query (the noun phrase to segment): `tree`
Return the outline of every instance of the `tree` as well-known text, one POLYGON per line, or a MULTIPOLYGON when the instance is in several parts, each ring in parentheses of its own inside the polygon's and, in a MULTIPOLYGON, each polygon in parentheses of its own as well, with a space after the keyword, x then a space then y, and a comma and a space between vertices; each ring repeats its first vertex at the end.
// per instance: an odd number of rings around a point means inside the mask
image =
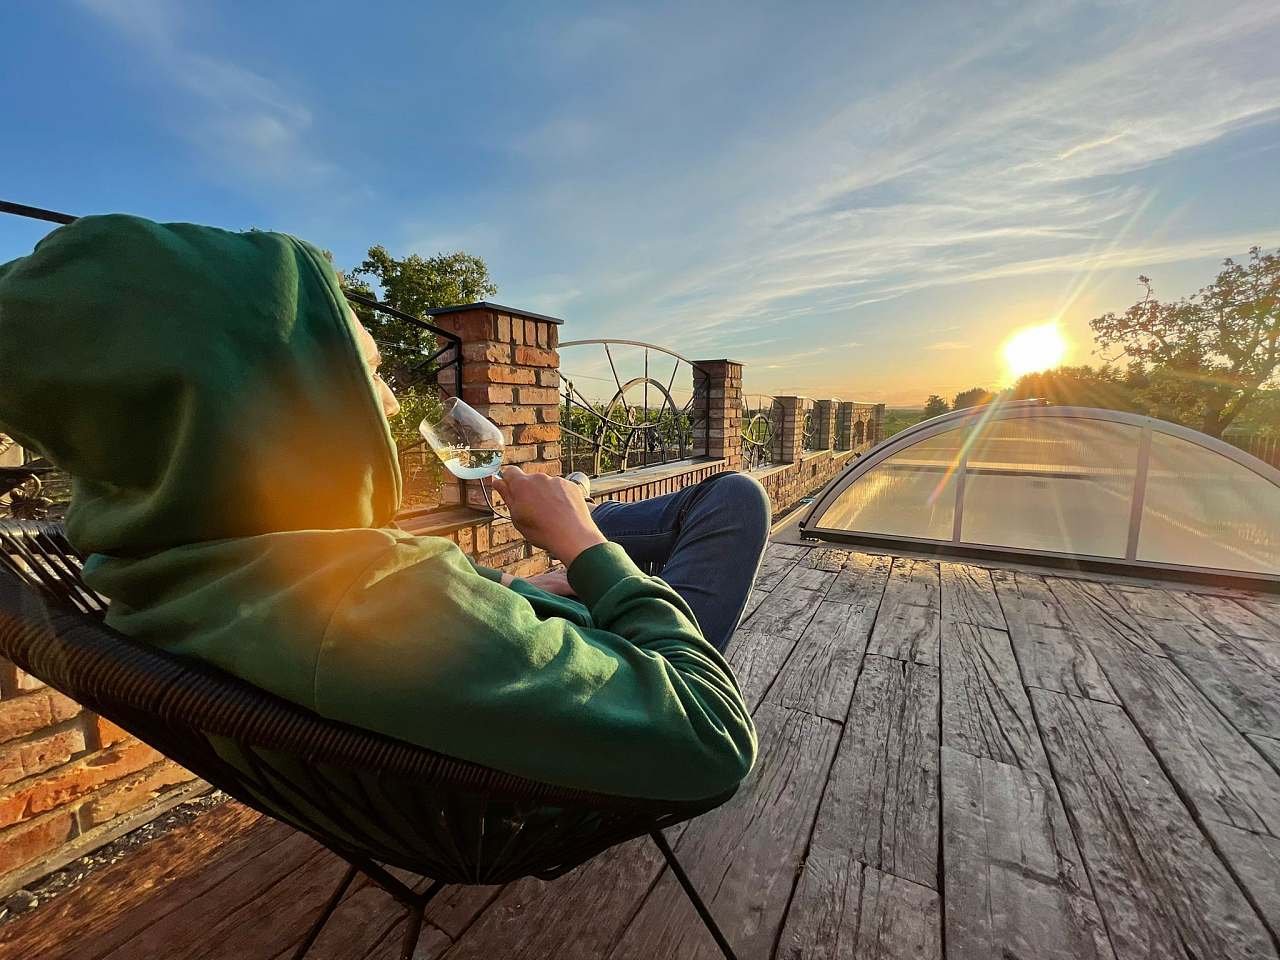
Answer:
POLYGON ((984 388, 974 387, 957 394, 952 403, 952 409, 957 410, 973 406, 977 406, 989 403, 995 397, 992 393, 984 388))
POLYGON ((930 395, 926 401, 923 412, 926 419, 938 416, 949 412, 950 408, 946 401, 938 395, 930 395))
MULTIPOLYGON (((415 254, 402 258, 393 257, 384 246, 371 246, 365 260, 350 272, 338 272, 344 290, 377 299, 402 312, 422 319, 431 309, 480 301, 495 296, 497 289, 482 258, 461 251, 424 258, 415 254), (380 297, 369 281, 374 281, 381 290, 380 297)), ((391 421, 392 434, 402 446, 419 443, 417 428, 421 420, 440 405, 436 390, 422 388, 424 360, 437 346, 435 337, 427 330, 385 313, 357 305, 352 308, 377 342, 382 356, 381 370, 401 404, 401 413, 391 421)))
POLYGON ((1139 276, 1145 296, 1121 315, 1108 313, 1089 321, 1100 347, 1115 348, 1146 368, 1150 381, 1143 394, 1153 413, 1190 424, 1216 438, 1252 404, 1266 387, 1276 384, 1280 366, 1280 251, 1267 255, 1257 246, 1250 249, 1248 263, 1241 264, 1227 257, 1218 276, 1194 295, 1171 303, 1158 301, 1150 278, 1139 276))
POLYGON ((1091 407, 1140 413, 1147 413, 1147 407, 1138 392, 1147 385, 1147 378, 1140 367, 1133 366, 1126 372, 1108 364, 1096 369, 1088 365, 1059 367, 1051 370, 1027 374, 1018 379, 1010 391, 1010 399, 1043 399, 1055 404, 1091 407))

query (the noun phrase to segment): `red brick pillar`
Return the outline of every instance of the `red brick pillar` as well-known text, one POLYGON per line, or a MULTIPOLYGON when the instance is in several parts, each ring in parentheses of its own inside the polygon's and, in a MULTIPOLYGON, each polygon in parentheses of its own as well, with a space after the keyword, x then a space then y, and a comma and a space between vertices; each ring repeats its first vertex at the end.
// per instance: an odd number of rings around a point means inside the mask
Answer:
POLYGON ((834 398, 815 401, 814 415, 817 421, 817 441, 818 449, 825 450, 835 449, 836 431, 836 414, 839 401, 834 398))
POLYGON ((742 386, 743 364, 726 359, 694 361, 694 400, 695 422, 693 442, 693 455, 727 460, 727 470, 742 470, 742 386), (705 426, 699 419, 697 411, 706 410, 705 426))
MULTIPOLYGON (((487 303, 480 303, 432 311, 432 322, 462 338, 461 398, 501 428, 507 445, 503 464, 514 464, 529 472, 561 474, 558 333, 561 320, 487 303)), ((508 520, 496 519, 487 529, 477 529, 473 552, 478 563, 526 576, 547 568, 547 554, 526 544, 508 520)), ((487 509, 479 481, 467 481, 464 498, 468 506, 487 509)), ((445 370, 438 380, 446 393, 456 393, 451 370, 445 370)))
POLYGON ((835 439, 834 450, 851 450, 853 445, 853 432, 854 410, 855 404, 851 402, 838 402, 835 417, 835 439))
POLYGON ((774 459, 776 463, 795 463, 800 461, 803 449, 804 433, 804 423, 803 398, 794 396, 781 396, 775 398, 781 408, 780 421, 775 431, 775 442, 774 459))

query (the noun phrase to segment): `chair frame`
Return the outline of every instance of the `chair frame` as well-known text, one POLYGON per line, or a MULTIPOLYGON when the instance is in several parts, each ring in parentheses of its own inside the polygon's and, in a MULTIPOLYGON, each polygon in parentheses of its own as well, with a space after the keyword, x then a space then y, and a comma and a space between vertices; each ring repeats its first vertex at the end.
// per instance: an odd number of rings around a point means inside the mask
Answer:
POLYGON ((724 957, 736 960, 733 950, 661 831, 722 805, 732 794, 693 803, 609 796, 525 779, 322 717, 204 664, 183 660, 115 632, 102 623, 108 603, 82 582, 80 558, 58 524, 33 521, 0 521, 0 655, 138 737, 245 804, 310 835, 350 866, 295 951, 295 960, 306 956, 358 873, 405 905, 408 915, 401 958, 412 958, 428 904, 450 883, 505 883, 524 875, 553 880, 620 842, 647 835, 655 844, 724 957), (342 802, 363 799, 373 808, 363 781, 352 779, 360 796, 324 797, 325 776, 358 778, 363 775, 408 784, 414 801, 440 811, 445 825, 410 822, 411 837, 394 834, 393 824, 379 823, 372 831, 346 815, 342 802), (485 850, 484 824, 498 823, 504 815, 528 817, 497 850, 485 850), (273 755, 299 761, 310 782, 296 785, 270 766, 273 755), (420 892, 391 874, 386 866, 397 866, 433 882, 420 892), (234 764, 210 745, 213 737, 243 750, 244 765, 234 764), (474 817, 481 828, 470 836, 454 836, 474 817), (448 850, 444 859, 422 855, 439 842, 448 850))

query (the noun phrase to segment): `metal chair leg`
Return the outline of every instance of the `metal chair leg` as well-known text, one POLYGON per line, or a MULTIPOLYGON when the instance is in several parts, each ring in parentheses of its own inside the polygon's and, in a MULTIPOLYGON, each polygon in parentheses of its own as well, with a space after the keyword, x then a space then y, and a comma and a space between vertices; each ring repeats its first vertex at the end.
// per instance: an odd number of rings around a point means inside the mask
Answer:
POLYGON ((429 903, 447 884, 442 881, 435 881, 417 900, 415 904, 410 907, 402 945, 401 960, 411 960, 419 938, 426 908, 429 903))
POLYGON ((696 890, 661 832, 656 830, 649 834, 661 852, 708 931, 727 960, 737 960, 736 955, 696 890))
POLYGON ((333 893, 319 916, 295 953, 292 960, 301 960, 305 955, 318 937, 325 924, 337 907, 350 884, 357 874, 356 866, 350 866, 340 883, 333 893))

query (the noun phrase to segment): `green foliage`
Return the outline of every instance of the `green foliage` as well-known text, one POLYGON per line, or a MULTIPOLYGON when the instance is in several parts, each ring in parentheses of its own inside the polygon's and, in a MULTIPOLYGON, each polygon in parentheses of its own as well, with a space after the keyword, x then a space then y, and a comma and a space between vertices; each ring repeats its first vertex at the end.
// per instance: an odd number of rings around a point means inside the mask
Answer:
MULTIPOLYGON (((491 297, 498 291, 482 258, 462 252, 425 257, 414 254, 404 258, 395 258, 380 244, 369 249, 366 259, 358 267, 340 276, 345 290, 377 299, 411 316, 425 319, 431 309, 474 302, 491 297), (375 282, 382 292, 379 297, 370 282, 375 282)), ((379 344, 383 359, 383 375, 398 395, 423 380, 431 371, 422 369, 423 358, 436 348, 436 338, 420 327, 384 313, 357 305, 356 314, 379 344)))
POLYGON ((923 410, 923 414, 926 419, 942 415, 949 412, 950 408, 946 400, 937 395, 930 395, 926 401, 923 410))
MULTIPOLYGON (((401 410, 388 424, 401 453, 400 460, 405 483, 405 507, 429 506, 436 502, 445 476, 439 460, 424 448, 417 428, 423 419, 437 414, 442 400, 433 380, 439 363, 423 364, 438 347, 436 338, 431 332, 386 313, 355 304, 353 310, 378 343, 382 358, 381 373, 397 396, 401 410)), ((414 255, 397 259, 380 245, 371 247, 365 260, 351 272, 338 272, 344 290, 381 301, 408 315, 425 319, 430 309, 474 302, 495 296, 497 289, 482 258, 461 252, 425 257, 414 255), (369 281, 376 282, 380 295, 369 281)))
POLYGON ((1145 289, 1144 297, 1121 315, 1107 313, 1090 321, 1096 340, 1102 348, 1115 348, 1146 369, 1150 381, 1144 389, 1144 403, 1173 419, 1219 437, 1280 375, 1280 251, 1265 255, 1259 247, 1252 247, 1246 264, 1227 258, 1218 276, 1195 295, 1172 302, 1157 301, 1150 278, 1138 277, 1145 289))
POLYGON ((923 410, 916 408, 886 408, 883 421, 883 437, 888 438, 928 418, 923 410))
POLYGON ((1108 364, 1096 369, 1087 365, 1075 366, 1063 366, 1052 370, 1023 375, 1008 392, 1011 399, 1043 399, 1055 404, 1093 407, 1139 413, 1150 412, 1142 393, 1149 380, 1140 367, 1132 366, 1126 373, 1108 364))
POLYGON ((952 409, 957 410, 968 407, 982 405, 990 402, 994 398, 994 394, 984 388, 974 387, 957 394, 952 402, 952 409))

